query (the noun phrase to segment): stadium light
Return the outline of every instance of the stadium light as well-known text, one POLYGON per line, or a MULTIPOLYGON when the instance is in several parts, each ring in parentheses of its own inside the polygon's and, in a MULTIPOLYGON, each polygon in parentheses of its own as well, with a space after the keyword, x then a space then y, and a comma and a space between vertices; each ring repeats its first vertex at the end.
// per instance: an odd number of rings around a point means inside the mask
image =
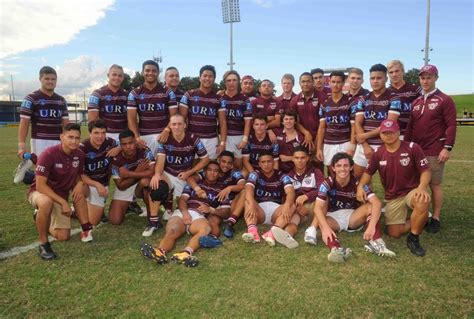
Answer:
POLYGON ((429 47, 429 42, 430 22, 430 0, 427 0, 427 9, 426 26, 425 41, 425 45, 424 49, 420 50, 424 52, 424 65, 427 65, 429 62, 430 61, 429 56, 429 52, 433 49, 429 47))
POLYGON ((230 66, 230 70, 233 70, 233 64, 234 66, 233 57, 233 23, 240 22, 240 15, 239 0, 222 0, 222 5, 223 23, 225 24, 230 23, 230 62, 228 63, 230 66))

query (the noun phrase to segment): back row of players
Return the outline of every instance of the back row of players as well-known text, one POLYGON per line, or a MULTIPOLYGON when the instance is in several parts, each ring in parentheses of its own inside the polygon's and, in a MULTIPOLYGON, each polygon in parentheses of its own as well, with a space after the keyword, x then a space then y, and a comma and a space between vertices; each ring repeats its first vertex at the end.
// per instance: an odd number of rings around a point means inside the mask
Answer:
POLYGON ((31 152, 39 156, 36 169, 36 180, 29 190, 29 200, 38 210, 36 221, 41 243, 40 254, 45 259, 56 258, 47 240, 48 231, 60 240, 69 238, 70 225, 68 195, 72 191, 75 210, 82 227, 81 240, 92 241, 91 228, 101 220, 108 192, 109 174, 116 184, 108 217, 112 224, 122 224, 128 205, 137 195, 146 202, 148 225, 142 236, 151 236, 161 225, 158 215, 160 203, 171 209, 172 199, 168 198, 169 189, 178 200, 178 209, 171 211, 164 238, 156 248, 146 243, 141 250, 145 256, 164 262, 176 239, 187 231, 194 235, 183 251, 172 255, 175 260, 191 265, 196 265, 195 249, 220 245, 220 223, 224 220, 224 236, 233 237, 233 226, 243 213, 249 230, 241 237, 248 242, 260 242, 257 224, 266 223, 274 226, 262 236, 271 246, 277 241, 290 248, 299 245, 293 238, 301 221, 313 214, 311 226, 305 231, 305 242, 316 244, 317 228, 321 229, 323 241, 330 247, 329 260, 339 262, 346 260, 350 250, 341 248, 334 231, 354 229, 365 225, 366 249, 377 254, 393 256, 381 238, 379 224, 381 203, 370 189, 370 176, 379 170, 385 190, 386 209, 385 219, 389 236, 399 237, 408 230, 407 245, 413 253, 421 256, 425 253, 417 238, 426 222, 430 198, 425 188, 431 185, 434 214, 428 229, 438 231, 442 196, 441 183, 443 168, 454 142, 456 126, 454 102, 435 87, 438 76, 437 68, 429 64, 420 70, 421 89, 403 82, 403 63, 392 60, 387 66, 392 85, 386 90, 387 68, 378 63, 370 69, 371 93, 362 88, 363 74, 359 68, 348 72, 349 93, 342 92, 346 77, 341 71, 330 74, 330 89, 323 86, 323 70, 317 69, 300 74, 301 94, 293 94, 294 77, 286 73, 282 79, 283 95, 273 97, 274 85, 270 80, 262 80, 257 97, 253 93, 253 78, 230 70, 224 74, 225 92, 212 92, 216 76, 214 66, 203 66, 200 71, 200 88, 183 93, 178 90, 179 78, 178 70, 172 66, 165 71, 166 87, 158 82, 159 66, 153 61, 144 61, 142 71, 146 82, 128 94, 122 89, 123 69, 113 64, 108 73, 109 83, 91 94, 88 111, 90 137, 79 144, 80 128, 68 123, 66 100, 55 93, 56 73, 51 67, 43 67, 40 72, 41 89, 27 96, 22 104, 18 155, 23 156, 29 122, 32 126, 31 152), (328 166, 329 177, 325 179, 318 167, 318 162, 328 166), (407 221, 407 206, 415 209, 407 221), (60 140, 61 124, 66 124, 60 140), (419 143, 401 142, 404 134, 406 140, 419 143))

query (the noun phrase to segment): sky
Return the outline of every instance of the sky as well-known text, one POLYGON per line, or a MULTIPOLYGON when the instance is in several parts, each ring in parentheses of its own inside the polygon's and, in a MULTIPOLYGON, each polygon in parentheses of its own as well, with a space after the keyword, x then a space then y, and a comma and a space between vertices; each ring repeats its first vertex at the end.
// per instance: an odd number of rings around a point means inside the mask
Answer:
MULTIPOLYGON (((12 94, 12 78, 15 99, 20 100, 27 94, 39 88, 38 71, 44 65, 50 65, 58 71, 58 83, 56 91, 72 102, 86 99, 93 90, 105 84, 108 66, 115 63, 123 66, 127 73, 140 72, 142 62, 160 54, 163 61, 160 67, 176 66, 182 76, 198 76, 201 65, 212 64, 217 68, 217 83, 228 68, 230 45, 228 24, 223 24, 221 1, 217 0, 35 0, 0 0, 0 100, 9 100, 12 94)), ((364 86, 369 88, 368 71, 371 65, 397 59, 404 61, 406 70, 423 66, 426 23, 426 0, 333 0, 329 1, 311 0, 240 0, 241 22, 234 24, 234 67, 241 75, 250 74, 259 79, 268 78, 275 82, 277 91, 281 92, 280 81, 282 74, 291 73, 297 78, 300 74, 313 68, 359 67, 364 70, 366 81, 364 86)), ((473 5, 471 0, 431 0, 430 59, 439 69, 438 88, 449 94, 474 93, 473 32, 473 5)), ((300 91, 297 83, 295 91, 300 91)))

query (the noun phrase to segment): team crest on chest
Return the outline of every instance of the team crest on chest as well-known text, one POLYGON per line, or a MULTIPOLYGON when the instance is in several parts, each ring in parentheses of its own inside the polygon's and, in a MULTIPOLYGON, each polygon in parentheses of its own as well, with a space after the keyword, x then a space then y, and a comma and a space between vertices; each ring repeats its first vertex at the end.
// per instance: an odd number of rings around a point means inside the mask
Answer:
POLYGON ((438 105, 438 103, 436 102, 434 103, 430 103, 429 102, 428 107, 430 110, 434 110, 438 105))
POLYGON ((410 162, 410 158, 408 157, 400 159, 400 162, 402 166, 408 166, 410 162))

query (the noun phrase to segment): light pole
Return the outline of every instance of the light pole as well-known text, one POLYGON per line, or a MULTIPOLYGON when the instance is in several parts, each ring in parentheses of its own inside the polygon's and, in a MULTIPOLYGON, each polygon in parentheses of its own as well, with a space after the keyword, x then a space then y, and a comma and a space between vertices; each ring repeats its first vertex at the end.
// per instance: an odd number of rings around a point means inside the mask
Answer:
POLYGON ((228 63, 230 66, 230 70, 233 70, 233 64, 234 66, 233 57, 233 23, 240 22, 240 15, 239 0, 222 0, 222 4, 223 22, 224 24, 229 23, 230 25, 230 62, 228 63))
POLYGON ((429 46, 429 40, 430 20, 430 0, 427 0, 427 9, 426 26, 425 41, 425 45, 424 49, 421 50, 424 51, 424 65, 427 65, 429 62, 430 61, 429 56, 429 52, 433 50, 429 46))

